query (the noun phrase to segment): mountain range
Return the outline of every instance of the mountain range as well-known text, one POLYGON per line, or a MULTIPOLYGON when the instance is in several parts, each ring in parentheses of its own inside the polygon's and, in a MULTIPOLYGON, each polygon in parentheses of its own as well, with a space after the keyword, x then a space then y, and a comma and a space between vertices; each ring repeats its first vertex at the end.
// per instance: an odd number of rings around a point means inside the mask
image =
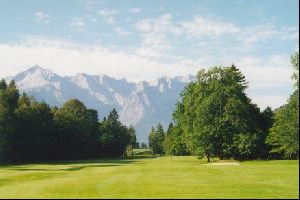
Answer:
POLYGON ((176 103, 180 98, 180 94, 187 83, 194 80, 195 76, 180 76, 172 78, 166 77, 162 77, 153 81, 129 82, 125 79, 118 79, 103 75, 98 76, 81 73, 74 76, 61 76, 41 67, 37 65, 29 69, 6 79, 9 80, 14 79, 19 90, 33 96, 39 101, 43 100, 52 106, 60 106, 69 99, 74 98, 78 99, 83 102, 89 108, 97 109, 100 120, 106 116, 114 107, 118 111, 121 122, 127 125, 132 124, 136 129, 138 142, 148 142, 148 134, 152 126, 162 123, 165 129, 171 121, 173 112, 175 108, 176 103))

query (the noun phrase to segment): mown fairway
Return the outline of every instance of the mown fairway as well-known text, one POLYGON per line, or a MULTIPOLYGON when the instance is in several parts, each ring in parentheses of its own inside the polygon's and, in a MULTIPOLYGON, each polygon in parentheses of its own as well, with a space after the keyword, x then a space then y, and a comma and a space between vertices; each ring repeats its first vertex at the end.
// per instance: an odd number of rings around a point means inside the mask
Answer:
POLYGON ((205 162, 198 161, 195 157, 172 157, 162 157, 160 158, 149 158, 129 160, 104 160, 62 163, 40 164, 5 166, 0 166, 0 197, 3 198, 299 198, 299 161, 257 161, 243 162, 238 166, 214 166, 204 165, 205 162))

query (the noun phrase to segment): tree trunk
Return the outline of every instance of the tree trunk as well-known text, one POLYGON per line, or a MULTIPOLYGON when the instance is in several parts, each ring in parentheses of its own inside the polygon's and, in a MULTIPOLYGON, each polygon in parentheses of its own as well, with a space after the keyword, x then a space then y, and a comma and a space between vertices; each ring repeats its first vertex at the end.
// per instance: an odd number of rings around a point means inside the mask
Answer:
POLYGON ((220 153, 219 158, 221 160, 223 160, 223 155, 224 154, 220 153))
POLYGON ((209 163, 210 161, 210 155, 207 155, 207 159, 209 163))

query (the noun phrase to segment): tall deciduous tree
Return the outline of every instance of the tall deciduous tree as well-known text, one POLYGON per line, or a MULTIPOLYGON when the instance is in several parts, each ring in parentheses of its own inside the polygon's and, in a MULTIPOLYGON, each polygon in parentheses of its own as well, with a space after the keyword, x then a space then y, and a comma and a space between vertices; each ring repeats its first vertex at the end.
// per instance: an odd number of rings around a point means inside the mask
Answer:
POLYGON ((221 159, 232 156, 238 158, 242 158, 254 155, 258 136, 256 135, 260 130, 257 120, 259 117, 260 112, 256 105, 252 104, 250 100, 245 93, 247 86, 245 78, 239 70, 233 65, 230 67, 215 67, 207 71, 203 70, 199 71, 196 81, 188 84, 182 94, 182 101, 177 104, 177 108, 173 115, 175 126, 179 126, 182 130, 185 138, 186 143, 190 151, 200 157, 206 156, 209 162, 211 156, 217 156, 221 159), (250 140, 253 145, 246 145, 250 140))
POLYGON ((270 133, 267 139, 268 144, 272 145, 272 153, 283 153, 285 157, 290 158, 299 158, 299 52, 296 52, 292 57, 291 61, 294 69, 294 73, 292 78, 295 80, 295 91, 290 97, 287 104, 280 108, 275 113, 275 121, 273 126, 270 131, 270 133))

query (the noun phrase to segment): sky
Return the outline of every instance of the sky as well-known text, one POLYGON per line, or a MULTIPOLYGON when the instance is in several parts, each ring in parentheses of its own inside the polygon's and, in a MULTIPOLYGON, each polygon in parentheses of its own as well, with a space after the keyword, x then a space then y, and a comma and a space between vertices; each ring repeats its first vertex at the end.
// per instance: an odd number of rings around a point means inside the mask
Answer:
POLYGON ((186 0, 70 0, 28 0, 24 1, 14 0, 0 0, 0 78, 14 75, 37 64, 60 75, 74 75, 78 73, 84 73, 96 75, 104 74, 117 78, 125 78, 129 81, 137 82, 145 80, 150 81, 162 76, 184 76, 189 74, 196 75, 197 71, 215 66, 228 66, 234 63, 246 77, 249 87, 246 93, 262 108, 269 106, 276 108, 284 104, 293 90, 293 82, 291 78, 293 71, 290 61, 291 56, 299 47, 299 4, 298 0, 186 0))

